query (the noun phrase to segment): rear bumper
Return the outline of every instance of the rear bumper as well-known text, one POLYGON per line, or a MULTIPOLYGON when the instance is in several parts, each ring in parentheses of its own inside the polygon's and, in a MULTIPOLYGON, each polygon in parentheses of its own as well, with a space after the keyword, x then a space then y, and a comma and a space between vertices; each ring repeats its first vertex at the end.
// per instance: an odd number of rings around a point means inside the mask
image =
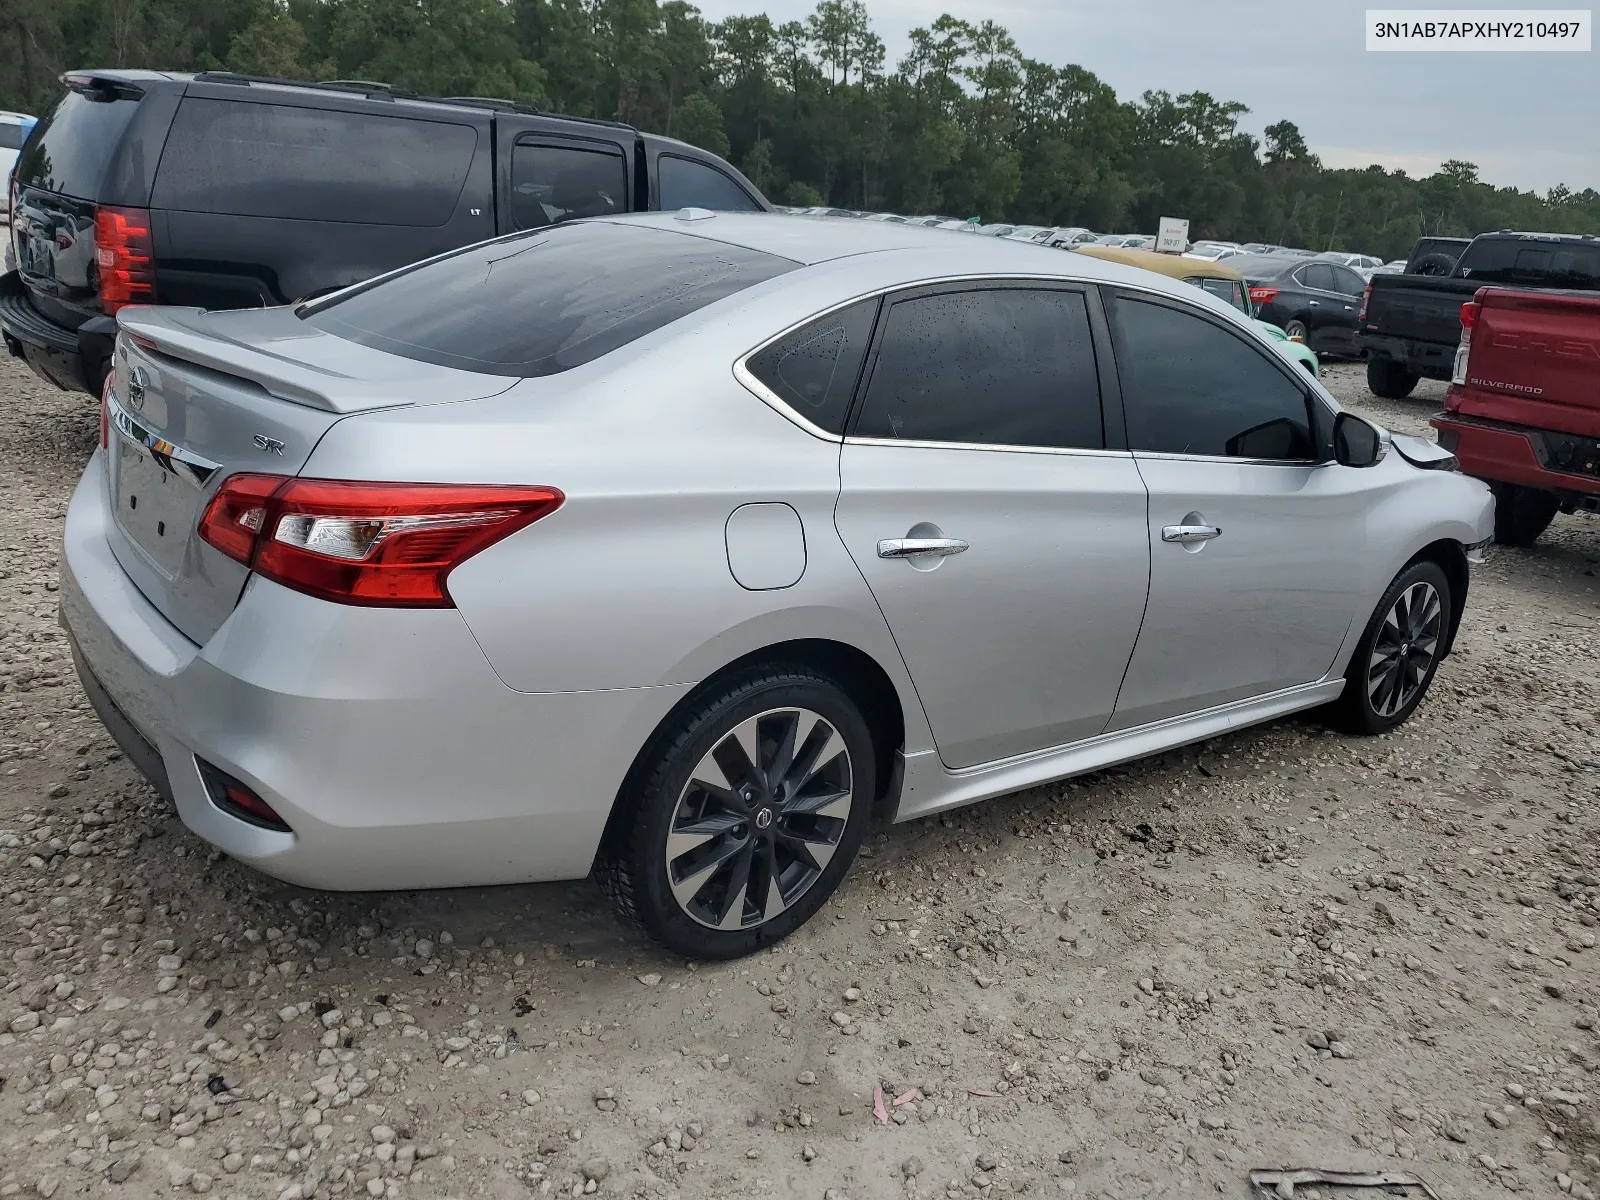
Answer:
POLYGON ((1431 421, 1441 444, 1455 455, 1464 473, 1481 479, 1524 486, 1579 497, 1600 496, 1600 440, 1494 422, 1479 418, 1440 412, 1431 421))
POLYGON ((96 318, 78 330, 66 329, 39 313, 29 300, 17 271, 0 274, 0 334, 10 355, 24 360, 38 375, 61 388, 97 395, 109 363, 115 339, 115 321, 109 317, 96 318))
POLYGON ((1423 377, 1447 381, 1452 375, 1456 344, 1445 345, 1386 335, 1358 331, 1356 338, 1358 347, 1370 357, 1389 359, 1403 365, 1406 369, 1423 377))
POLYGON ((71 635, 86 693, 129 758, 170 798, 186 825, 201 838, 274 877, 311 887, 345 890, 439 887, 577 878, 588 873, 616 793, 639 746, 687 687, 532 694, 512 691, 498 679, 455 610, 381 610, 334 605, 255 579, 231 617, 203 648, 186 639, 138 591, 111 553, 103 463, 97 451, 69 506, 61 568, 62 621, 71 635), (256 791, 291 827, 289 834, 248 823, 212 804, 196 760, 209 762, 256 791))

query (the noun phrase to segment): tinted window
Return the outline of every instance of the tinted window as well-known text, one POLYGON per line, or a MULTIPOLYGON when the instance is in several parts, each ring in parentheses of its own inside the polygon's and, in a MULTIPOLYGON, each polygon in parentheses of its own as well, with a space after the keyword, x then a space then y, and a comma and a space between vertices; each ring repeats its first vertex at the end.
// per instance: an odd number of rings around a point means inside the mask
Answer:
POLYGON ((1266 459, 1303 460, 1316 458, 1307 397, 1264 354, 1230 332, 1199 317, 1164 306, 1119 297, 1115 304, 1119 328, 1118 359, 1131 448, 1153 452, 1266 459))
POLYGON ((813 424, 836 434, 843 432, 850 402, 867 350, 879 301, 872 298, 827 315, 791 333, 750 358, 746 367, 769 389, 813 424))
POLYGON ((1333 267, 1334 283, 1333 290, 1348 296, 1359 296, 1365 291, 1365 280, 1355 271, 1342 267, 1333 267))
POLYGON ((799 266, 791 260, 680 233, 601 222, 564 225, 488 242, 301 309, 308 325, 396 355, 463 370, 517 377, 545 376, 580 366, 718 300, 799 266))
POLYGON ((1246 296, 1244 284, 1240 281, 1219 278, 1193 277, 1185 281, 1221 299, 1236 309, 1249 315, 1251 311, 1246 296))
POLYGON ((891 305, 855 434, 880 438, 1073 448, 1099 448, 1104 446, 1098 381, 1086 306, 1082 293, 1017 288, 965 291, 904 300, 891 305))
POLYGON ((1535 242, 1507 239, 1478 239, 1462 254, 1458 270, 1462 277, 1485 283, 1543 286, 1600 291, 1600 242, 1535 242))
POLYGON ((511 212, 514 225, 520 229, 538 228, 569 219, 624 212, 628 210, 626 163, 619 150, 605 148, 544 145, 519 142, 513 147, 511 212))
POLYGON ((477 135, 472 126, 311 108, 190 98, 181 103, 160 161, 152 196, 153 207, 234 215, 426 227, 440 226, 451 218, 475 154, 477 135))
POLYGON ((1303 286, 1316 290, 1336 291, 1334 267, 1323 264, 1312 264, 1297 271, 1297 276, 1303 286))
POLYGON ((92 99, 83 93, 69 90, 50 113, 41 119, 15 170, 19 183, 88 200, 98 200, 101 184, 118 144, 139 104, 134 99, 92 99))
POLYGON ((0 122, 0 149, 17 150, 21 148, 24 138, 21 123, 0 122))
POLYGON ((760 211, 760 206, 725 174, 703 163, 668 155, 661 155, 658 160, 660 208, 666 212, 688 207, 696 207, 721 211, 760 211))

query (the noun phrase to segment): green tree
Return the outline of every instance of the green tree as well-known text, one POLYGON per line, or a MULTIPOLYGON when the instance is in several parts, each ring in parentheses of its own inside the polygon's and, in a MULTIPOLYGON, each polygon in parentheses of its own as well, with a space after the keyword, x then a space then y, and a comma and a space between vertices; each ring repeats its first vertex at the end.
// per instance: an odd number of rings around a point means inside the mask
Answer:
POLYGON ((286 8, 268 2, 247 26, 236 35, 230 43, 225 61, 230 70, 248 74, 294 78, 302 78, 309 73, 306 60, 308 45, 307 34, 286 8))
POLYGON ((715 102, 702 92, 696 92, 684 100, 678 113, 676 135, 683 140, 724 157, 729 154, 730 146, 724 127, 722 112, 715 102))

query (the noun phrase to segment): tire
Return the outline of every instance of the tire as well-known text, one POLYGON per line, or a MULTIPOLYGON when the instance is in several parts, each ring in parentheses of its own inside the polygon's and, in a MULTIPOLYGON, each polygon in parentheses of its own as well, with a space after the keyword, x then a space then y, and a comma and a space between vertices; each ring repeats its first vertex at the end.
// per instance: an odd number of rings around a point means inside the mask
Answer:
POLYGON ((1297 338, 1304 342, 1310 333, 1304 322, 1297 320, 1291 320, 1283 326, 1285 334, 1292 340, 1297 338))
POLYGON ((1395 578, 1376 607, 1351 658, 1344 691, 1331 707, 1333 723, 1348 732, 1366 735, 1384 734, 1404 722, 1427 694, 1448 638, 1452 610, 1450 584, 1443 570, 1433 561, 1424 560, 1412 563, 1395 578))
POLYGON ((1450 275, 1454 270, 1457 260, 1450 255, 1439 253, 1433 253, 1424 256, 1414 264, 1410 273, 1416 275, 1438 277, 1450 275))
POLYGON ((658 730, 629 773, 597 862, 598 881, 623 914, 660 945, 692 959, 725 959, 746 955, 786 937, 815 914, 843 879, 871 822, 876 790, 874 747, 868 724, 840 684, 806 666, 779 664, 750 668, 723 681, 658 730), (748 747, 754 743, 759 771, 751 771, 748 747), (810 753, 803 774, 792 769, 810 753))
POLYGON ((1517 485, 1497 484, 1493 487, 1496 499, 1494 531, 1496 542, 1505 545, 1521 547, 1531 546, 1548 527, 1559 509, 1559 498, 1549 492, 1517 485))
POLYGON ((1421 376, 1407 370, 1400 364, 1391 359, 1375 357, 1368 360, 1366 373, 1369 390, 1376 396, 1387 399, 1404 399, 1412 393, 1421 376))

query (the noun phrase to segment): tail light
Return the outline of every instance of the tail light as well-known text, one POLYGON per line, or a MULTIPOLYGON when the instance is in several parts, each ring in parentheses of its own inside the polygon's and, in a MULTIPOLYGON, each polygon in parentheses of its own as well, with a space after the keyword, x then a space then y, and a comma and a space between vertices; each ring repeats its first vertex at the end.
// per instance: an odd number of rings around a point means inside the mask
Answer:
POLYGON ((227 479, 208 505, 198 527, 202 538, 220 551, 276 583, 331 601, 356 605, 390 607, 454 607, 445 584, 449 573, 468 558, 557 509, 565 499, 559 489, 542 487, 378 483, 305 479, 242 473, 227 479))
POLYGON ((1364 288, 1361 302, 1358 313, 1358 321, 1363 322, 1366 320, 1372 292, 1372 286, 1369 281, 1364 288))
POLYGON ((1481 307, 1481 292, 1473 300, 1463 304, 1460 311, 1460 320, 1461 330, 1452 370, 1451 383, 1455 385, 1464 385, 1467 380, 1467 370, 1471 344, 1472 332, 1477 323, 1481 307))
POLYGON ((109 432, 110 426, 109 403, 114 381, 114 372, 108 369, 101 391, 99 434, 99 444, 102 449, 109 449, 109 432))
POLYGON ((208 796, 216 807, 229 814, 250 824, 278 832, 294 832, 271 806, 246 785, 223 772, 210 763, 197 757, 196 762, 208 796))
POLYGON ((1252 302, 1259 304, 1270 304, 1278 294, 1280 289, 1269 287, 1251 287, 1248 292, 1252 302))
POLYGON ((100 282, 100 296, 104 312, 109 315, 128 305, 156 303, 154 261, 149 212, 145 210, 101 205, 96 209, 96 259, 100 282))

